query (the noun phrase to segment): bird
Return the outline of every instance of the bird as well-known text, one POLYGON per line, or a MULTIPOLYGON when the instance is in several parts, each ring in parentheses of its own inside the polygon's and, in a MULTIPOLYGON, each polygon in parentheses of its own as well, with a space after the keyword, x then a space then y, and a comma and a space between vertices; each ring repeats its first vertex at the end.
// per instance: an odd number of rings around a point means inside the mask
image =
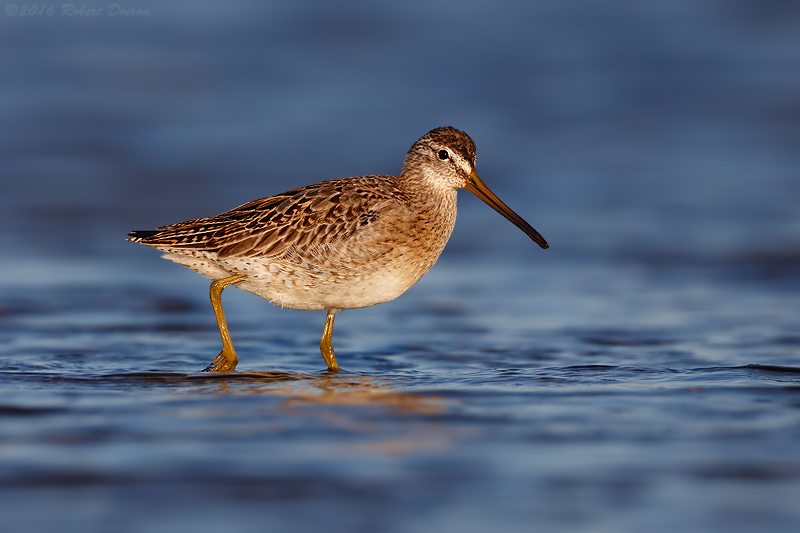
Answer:
POLYGON ((373 175, 324 181, 246 203, 219 215, 163 226, 154 230, 129 232, 128 241, 146 245, 164 252, 163 258, 182 264, 213 280, 210 287, 210 297, 222 340, 222 352, 202 371, 224 373, 234 371, 238 362, 222 308, 221 293, 231 285, 257 295, 278 306, 295 309, 327 311, 320 350, 331 374, 339 371, 332 344, 333 319, 339 310, 367 307, 393 300, 414 285, 437 261, 454 229, 457 209, 457 190, 464 187, 522 230, 543 249, 550 247, 542 236, 487 188, 476 172, 476 146, 465 132, 449 126, 433 129, 416 141, 407 153, 399 176, 373 175))

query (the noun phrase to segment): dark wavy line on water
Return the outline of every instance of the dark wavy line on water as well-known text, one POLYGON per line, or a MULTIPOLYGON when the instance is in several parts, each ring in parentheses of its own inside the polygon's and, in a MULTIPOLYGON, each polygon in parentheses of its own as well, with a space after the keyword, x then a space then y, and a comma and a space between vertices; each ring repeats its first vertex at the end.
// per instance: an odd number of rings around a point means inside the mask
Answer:
MULTIPOLYGON (((331 379, 364 375, 345 371, 337 375, 330 375, 325 372, 311 374, 274 371, 233 372, 228 374, 167 372, 162 371, 98 373, 81 375, 47 372, 28 372, 0 371, 0 381, 16 381, 78 383, 129 383, 134 382, 170 384, 193 383, 200 381, 294 381, 310 379, 316 380, 327 377, 331 379)), ((552 372, 591 373, 601 374, 614 371, 675 374, 688 372, 695 373, 710 373, 741 370, 753 370, 791 374, 800 374, 800 367, 753 363, 736 366, 718 366, 683 369, 665 368, 650 368, 595 364, 533 369, 533 374, 545 375, 552 372)), ((518 368, 496 370, 498 377, 521 376, 527 372, 518 368)), ((466 376, 459 374, 453 374, 452 379, 459 379, 466 376)), ((485 376, 485 382, 493 381, 492 376, 485 376)), ((377 378, 383 377, 389 379, 397 376, 369 376, 377 378)))
POLYGON ((784 366, 776 365, 754 364, 748 364, 738 368, 759 370, 772 372, 776 372, 794 374, 800 374, 800 368, 796 367, 784 366))

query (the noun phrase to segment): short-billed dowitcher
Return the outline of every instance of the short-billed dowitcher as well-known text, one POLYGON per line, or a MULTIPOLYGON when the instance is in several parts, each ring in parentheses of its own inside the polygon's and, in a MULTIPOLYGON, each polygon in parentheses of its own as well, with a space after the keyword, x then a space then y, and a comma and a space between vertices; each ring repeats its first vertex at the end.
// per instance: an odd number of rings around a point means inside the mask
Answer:
POLYGON ((164 258, 177 262, 213 279, 209 293, 222 338, 223 350, 205 370, 230 373, 238 363, 221 306, 221 292, 232 284, 284 308, 328 311, 320 348, 330 371, 339 371, 331 341, 334 316, 338 310, 366 307, 392 300, 406 291, 424 275, 438 259, 455 225, 457 189, 464 187, 516 225, 543 248, 549 247, 542 236, 491 192, 475 173, 476 147, 470 136, 452 127, 436 128, 419 139, 408 152, 400 176, 367 176, 325 181, 245 204, 219 215, 161 227, 154 231, 133 231, 128 239, 166 252, 164 258))

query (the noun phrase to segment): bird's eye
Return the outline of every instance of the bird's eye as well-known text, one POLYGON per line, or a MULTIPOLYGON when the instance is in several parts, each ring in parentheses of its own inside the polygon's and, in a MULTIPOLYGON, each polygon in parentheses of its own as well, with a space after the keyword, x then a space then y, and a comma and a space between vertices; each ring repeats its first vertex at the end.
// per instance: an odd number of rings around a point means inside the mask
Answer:
POLYGON ((441 150, 438 152, 438 156, 441 160, 445 160, 449 158, 449 153, 445 150, 441 150))

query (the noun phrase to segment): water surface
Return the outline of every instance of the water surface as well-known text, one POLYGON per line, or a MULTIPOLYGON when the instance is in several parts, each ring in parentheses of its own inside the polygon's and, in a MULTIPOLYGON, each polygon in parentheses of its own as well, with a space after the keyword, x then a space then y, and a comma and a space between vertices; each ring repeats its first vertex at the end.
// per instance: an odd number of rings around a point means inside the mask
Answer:
POLYGON ((405 3, 401 5, 175 2, 167 6, 130 2, 151 14, 134 18, 0 15, 0 176, 0 480, 3 531, 534 531, 796 531, 800 525, 800 322, 797 311, 800 294, 800 151, 800 13, 791 1, 758 5, 684 0, 666 3, 591 2, 405 3), (478 171, 489 186, 544 235, 552 247, 544 252, 495 212, 462 191, 457 228, 441 260, 414 288, 392 303, 338 314, 334 343, 343 373, 328 375, 318 349, 325 313, 281 310, 243 291, 226 290, 223 301, 240 362, 237 374, 216 377, 200 373, 221 348, 204 278, 124 239, 126 232, 218 213, 250 200, 323 179, 399 171, 405 151, 425 131, 447 124, 466 130, 478 144, 478 171))

